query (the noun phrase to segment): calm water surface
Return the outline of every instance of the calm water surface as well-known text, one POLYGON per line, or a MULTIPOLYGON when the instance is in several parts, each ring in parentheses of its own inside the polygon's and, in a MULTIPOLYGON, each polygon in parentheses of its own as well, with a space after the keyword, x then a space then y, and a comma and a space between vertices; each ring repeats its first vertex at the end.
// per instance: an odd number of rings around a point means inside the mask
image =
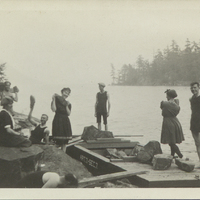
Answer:
MULTIPOLYGON (((164 86, 108 86, 104 89, 110 93, 111 107, 110 115, 108 119, 109 130, 113 132, 114 135, 143 135, 140 137, 135 137, 127 138, 135 141, 139 141, 141 144, 145 144, 151 140, 155 140, 160 141, 160 137, 162 121, 160 102, 166 99, 164 91, 169 88, 164 86)), ((72 112, 70 118, 71 121, 73 134, 78 135, 82 134, 84 126, 96 125, 96 119, 94 116, 94 109, 96 93, 98 92, 98 85, 90 85, 77 85, 71 86, 72 92, 68 100, 72 103, 72 112)), ((25 87, 20 90, 19 97, 19 102, 14 105, 15 110, 28 115, 29 109, 29 97, 32 93, 36 99, 36 103, 33 115, 38 118, 40 117, 42 113, 47 113, 49 117, 48 125, 51 130, 51 125, 54 114, 50 108, 51 98, 54 92, 59 94, 63 86, 38 86, 37 90, 30 89, 25 87)), ((189 99, 192 95, 190 91, 189 87, 170 87, 176 90, 178 94, 178 98, 180 102, 181 110, 178 116, 183 128, 185 139, 183 143, 179 145, 180 149, 184 153, 197 159, 194 143, 189 129, 190 117, 191 113, 189 99)), ((169 149, 168 145, 161 145, 164 152, 168 153, 169 149)))

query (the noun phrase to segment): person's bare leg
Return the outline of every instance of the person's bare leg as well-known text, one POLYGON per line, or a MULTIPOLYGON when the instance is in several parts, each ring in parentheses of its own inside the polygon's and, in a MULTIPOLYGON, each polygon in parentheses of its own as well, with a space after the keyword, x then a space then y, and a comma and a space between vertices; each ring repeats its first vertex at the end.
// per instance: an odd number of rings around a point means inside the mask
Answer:
POLYGON ((106 123, 105 127, 105 131, 108 131, 108 125, 106 123))
POLYGON ((61 147, 62 150, 65 154, 66 150, 66 144, 63 144, 61 147))
POLYGON ((98 123, 98 129, 101 130, 101 123, 98 123))

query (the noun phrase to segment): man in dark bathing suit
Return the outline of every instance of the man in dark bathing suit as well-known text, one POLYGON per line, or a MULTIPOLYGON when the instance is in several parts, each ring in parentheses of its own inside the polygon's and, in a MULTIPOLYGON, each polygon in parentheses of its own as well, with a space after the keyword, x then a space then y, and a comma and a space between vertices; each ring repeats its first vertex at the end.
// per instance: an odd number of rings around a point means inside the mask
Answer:
POLYGON ((191 108, 192 114, 191 113, 190 129, 192 133, 192 135, 194 139, 197 151, 198 156, 199 158, 199 162, 197 167, 195 168, 200 168, 200 101, 199 84, 198 82, 194 82, 190 84, 190 88, 193 95, 190 99, 191 108))
POLYGON ((107 91, 104 90, 105 84, 103 83, 99 83, 99 88, 100 92, 98 92, 96 96, 95 111, 95 117, 97 118, 98 128, 100 131, 101 129, 101 116, 103 116, 103 120, 105 127, 106 132, 108 129, 107 121, 107 117, 109 116, 111 104, 110 103, 110 97, 107 91))
POLYGON ((31 131, 31 135, 29 139, 32 141, 32 144, 43 144, 42 140, 44 140, 45 145, 46 144, 49 144, 49 134, 50 132, 46 124, 47 120, 48 120, 48 116, 46 114, 42 114, 39 124, 32 119, 32 114, 35 102, 35 99, 32 95, 30 98, 31 103, 30 104, 30 111, 28 117, 28 119, 33 126, 35 126, 34 130, 31 131))

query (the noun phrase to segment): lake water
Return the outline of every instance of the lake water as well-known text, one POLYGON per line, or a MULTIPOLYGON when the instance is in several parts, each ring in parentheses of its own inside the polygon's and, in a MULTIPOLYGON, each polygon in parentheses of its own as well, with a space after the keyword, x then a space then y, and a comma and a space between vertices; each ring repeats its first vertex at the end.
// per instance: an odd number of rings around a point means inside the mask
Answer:
MULTIPOLYGON (((138 141, 142 144, 146 144, 149 140, 155 140, 160 141, 161 128, 162 124, 162 119, 160 106, 160 102, 166 99, 164 91, 169 88, 166 86, 108 86, 104 89, 110 93, 111 106, 110 115, 108 119, 108 129, 113 132, 114 135, 143 135, 139 137, 132 137, 127 139, 138 141)), ((92 84, 90 85, 77 85, 69 86, 72 91, 68 99, 72 104, 72 110, 70 118, 72 126, 73 135, 78 135, 82 134, 84 127, 92 125, 97 126, 95 117, 94 116, 94 109, 96 94, 99 90, 97 85, 92 84)), ((45 113, 49 115, 48 125, 51 130, 51 125, 54 115, 50 108, 51 99, 53 94, 56 93, 60 94, 60 91, 63 86, 56 85, 52 86, 46 86, 38 85, 35 90, 33 88, 24 86, 20 89, 19 98, 19 102, 14 104, 14 110, 26 114, 29 112, 29 98, 30 94, 34 95, 36 99, 36 102, 33 114, 34 117, 40 118, 41 114, 45 113)), ((189 99, 192 95, 190 91, 189 87, 170 87, 172 90, 172 88, 176 90, 178 94, 178 98, 180 102, 181 110, 178 116, 179 121, 181 122, 185 137, 185 141, 181 144, 179 146, 181 150, 186 156, 193 157, 197 160, 196 150, 191 133, 189 129, 191 112, 190 107, 189 99)), ((167 153, 169 153, 169 149, 168 145, 161 145, 162 150, 167 153)))

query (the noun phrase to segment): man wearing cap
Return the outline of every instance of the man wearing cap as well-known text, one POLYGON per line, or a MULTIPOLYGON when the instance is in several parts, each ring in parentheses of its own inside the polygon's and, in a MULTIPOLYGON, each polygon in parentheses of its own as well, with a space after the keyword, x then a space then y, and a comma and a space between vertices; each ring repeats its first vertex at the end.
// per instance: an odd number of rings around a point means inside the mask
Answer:
POLYGON ((105 86, 105 84, 103 83, 97 83, 99 84, 99 88, 100 92, 98 92, 96 96, 95 111, 95 117, 97 118, 98 128, 100 131, 101 129, 101 116, 103 116, 103 122, 105 126, 105 130, 107 131, 108 130, 107 119, 107 118, 109 115, 111 105, 110 102, 110 98, 108 92, 104 90, 105 86))
MULTIPOLYGON (((200 97, 199 88, 199 84, 198 82, 194 82, 190 84, 190 87, 192 94, 193 92, 193 96, 190 98, 191 110, 192 111, 190 125, 190 129, 192 133, 192 135, 194 139, 197 151, 198 156, 200 162, 200 97)), ((198 167, 199 169, 200 167, 200 163, 198 167)))
POLYGON ((7 97, 6 97, 2 99, 1 104, 3 107, 3 108, 0 113, 0 144, 1 146, 12 147, 27 147, 31 146, 31 141, 24 137, 23 134, 16 131, 15 130, 15 124, 14 120, 12 116, 12 109, 13 101, 11 98, 7 97))

